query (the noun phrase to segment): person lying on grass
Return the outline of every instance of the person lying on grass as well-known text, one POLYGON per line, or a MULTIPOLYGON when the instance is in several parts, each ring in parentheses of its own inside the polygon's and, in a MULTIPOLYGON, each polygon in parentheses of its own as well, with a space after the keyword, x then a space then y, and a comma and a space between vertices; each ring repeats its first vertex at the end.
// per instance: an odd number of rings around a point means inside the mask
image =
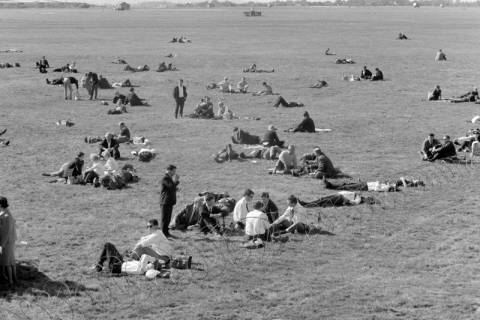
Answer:
POLYGON ((449 99, 448 100, 453 103, 471 102, 475 102, 479 100, 480 100, 478 90, 477 88, 473 88, 472 91, 470 91, 460 96, 449 99))
POLYGON ((254 159, 258 159, 273 160, 278 159, 278 155, 282 152, 281 148, 277 146, 265 147, 259 147, 258 149, 254 150, 247 154, 242 152, 238 153, 232 147, 229 143, 225 148, 219 151, 218 153, 214 155, 214 160, 218 163, 223 163, 227 161, 237 160, 254 159))
POLYGON ((103 140, 99 145, 99 155, 102 156, 105 151, 108 151, 110 154, 114 159, 118 159, 120 158, 119 145, 118 141, 115 139, 113 134, 109 132, 107 132, 104 139, 103 140))
POLYGON ((298 103, 293 101, 289 102, 288 102, 281 96, 279 96, 273 105, 273 107, 278 108, 281 104, 281 106, 289 108, 298 107, 302 107, 305 105, 302 103, 298 103))
POLYGON ((66 180, 72 178, 73 181, 78 180, 82 180, 82 171, 84 163, 84 152, 79 152, 74 160, 65 163, 61 166, 59 170, 49 173, 42 173, 43 176, 54 177, 64 178, 66 180))
POLYGON ((298 203, 302 206, 306 208, 322 207, 324 208, 329 207, 352 206, 362 204, 379 204, 379 201, 371 197, 365 197, 360 195, 355 192, 349 191, 339 191, 338 193, 322 197, 316 200, 308 202, 304 201, 298 200, 298 203))
POLYGON ((244 73, 249 73, 247 72, 254 73, 273 73, 274 71, 274 69, 258 69, 255 63, 249 67, 243 70, 244 73))
POLYGON ((415 179, 409 179, 404 177, 400 177, 400 178, 393 182, 386 181, 384 182, 377 181, 367 182, 346 182, 336 183, 330 182, 324 179, 325 188, 335 190, 358 191, 364 191, 387 192, 394 192, 399 191, 403 188, 410 187, 417 187, 425 185, 423 181, 415 179))
POLYGON ((260 137, 255 135, 251 135, 249 132, 242 130, 237 127, 234 127, 233 132, 233 134, 231 138, 233 143, 236 144, 244 144, 253 145, 260 144, 261 142, 260 137))
POLYGON ((223 101, 220 101, 218 104, 218 108, 217 115, 214 117, 217 119, 229 120, 238 119, 238 117, 230 110, 228 106, 227 107, 223 101))
POLYGON ((101 272, 103 269, 104 263, 107 262, 108 267, 108 271, 114 274, 119 274, 128 270, 134 270, 129 272, 135 274, 144 274, 147 270, 147 264, 140 264, 142 256, 146 255, 152 258, 152 262, 156 261, 161 265, 165 266, 169 264, 173 251, 169 241, 159 228, 158 219, 152 219, 148 221, 147 226, 149 233, 143 237, 136 243, 134 247, 127 255, 127 257, 138 263, 132 263, 137 267, 131 269, 132 265, 131 261, 127 262, 125 258, 112 243, 108 242, 104 244, 98 261, 94 267, 94 271, 101 272))
POLYGON ((299 124, 294 128, 290 128, 285 131, 287 132, 302 132, 315 133, 315 125, 313 119, 312 119, 307 111, 305 111, 303 115, 303 119, 300 124, 299 124))
POLYGON ((360 78, 363 79, 368 80, 372 78, 372 72, 366 67, 368 66, 364 66, 361 72, 360 78))
POLYGON ((255 96, 272 95, 274 94, 273 91, 272 87, 265 82, 262 83, 262 84, 264 88, 261 90, 255 93, 252 94, 255 96))

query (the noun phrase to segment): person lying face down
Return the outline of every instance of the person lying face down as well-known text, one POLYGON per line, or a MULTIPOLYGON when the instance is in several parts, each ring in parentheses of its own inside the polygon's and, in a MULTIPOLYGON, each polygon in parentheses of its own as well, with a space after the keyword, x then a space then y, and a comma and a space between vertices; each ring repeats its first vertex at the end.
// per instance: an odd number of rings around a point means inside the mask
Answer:
POLYGON ((172 256, 173 250, 168 240, 159 228, 158 220, 154 219, 148 220, 147 228, 149 233, 141 238, 135 245, 133 249, 130 253, 130 257, 138 263, 135 264, 136 268, 132 268, 131 261, 126 262, 124 257, 112 243, 108 242, 104 244, 98 261, 95 265, 94 269, 98 272, 102 271, 104 263, 107 262, 108 266, 108 270, 112 273, 118 274, 124 272, 135 274, 144 274, 147 270, 147 264, 141 265, 140 263, 144 255, 151 257, 152 261, 159 260, 163 266, 164 265, 168 264, 172 256), (126 267, 130 264, 129 268, 126 267))

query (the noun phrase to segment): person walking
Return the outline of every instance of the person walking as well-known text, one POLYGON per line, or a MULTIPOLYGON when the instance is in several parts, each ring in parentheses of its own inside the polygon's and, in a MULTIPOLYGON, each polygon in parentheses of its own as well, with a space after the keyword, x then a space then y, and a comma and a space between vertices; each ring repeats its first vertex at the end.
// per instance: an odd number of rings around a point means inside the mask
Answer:
POLYGON ((181 118, 182 116, 183 118, 183 110, 185 101, 187 97, 187 90, 185 86, 183 84, 183 79, 180 79, 179 82, 178 87, 177 85, 174 89, 173 96, 175 100, 176 104, 175 113, 175 118, 177 118, 179 114, 181 118))
POLYGON ((176 203, 176 194, 178 187, 179 181, 179 177, 176 173, 177 168, 173 165, 169 165, 166 169, 166 173, 161 182, 160 205, 160 227, 165 236, 169 238, 173 236, 169 233, 169 226, 171 219, 172 215, 173 207, 176 203))
POLYGON ((14 252, 16 237, 15 220, 8 209, 9 205, 6 197, 0 197, 0 277, 8 281, 8 285, 13 286, 17 281, 16 273, 15 256, 14 252))

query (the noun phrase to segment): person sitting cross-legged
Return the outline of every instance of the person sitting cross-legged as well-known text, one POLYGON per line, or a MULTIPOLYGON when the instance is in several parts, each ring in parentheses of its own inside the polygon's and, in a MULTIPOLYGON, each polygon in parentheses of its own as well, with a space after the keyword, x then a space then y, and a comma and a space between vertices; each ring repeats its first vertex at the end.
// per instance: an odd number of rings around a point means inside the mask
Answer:
POLYGON ((278 208, 274 202, 270 199, 269 194, 268 192, 262 192, 261 196, 262 202, 262 206, 261 211, 265 213, 267 215, 269 223, 273 223, 277 218, 278 220, 278 208))
MULTIPOLYGON (((167 265, 170 261, 173 251, 168 239, 165 236, 159 228, 158 219, 152 219, 148 221, 147 227, 150 232, 149 234, 141 238, 136 244, 130 254, 131 258, 136 261, 140 260, 143 255, 147 255, 157 260, 160 260, 162 264, 167 265)), ((112 273, 118 274, 122 272, 126 269, 127 262, 124 261, 124 258, 112 243, 106 242, 103 247, 98 261, 95 266, 95 270, 98 272, 102 271, 104 263, 108 262, 108 270, 112 273)), ((139 267, 134 273, 140 274, 146 272, 146 270, 140 270, 140 264, 139 267)))
POLYGON ((296 231, 299 233, 307 233, 309 230, 306 211, 303 207, 297 205, 299 200, 292 194, 287 200, 288 206, 284 213, 276 220, 272 224, 272 230, 274 234, 280 231, 290 232, 294 233, 296 231))

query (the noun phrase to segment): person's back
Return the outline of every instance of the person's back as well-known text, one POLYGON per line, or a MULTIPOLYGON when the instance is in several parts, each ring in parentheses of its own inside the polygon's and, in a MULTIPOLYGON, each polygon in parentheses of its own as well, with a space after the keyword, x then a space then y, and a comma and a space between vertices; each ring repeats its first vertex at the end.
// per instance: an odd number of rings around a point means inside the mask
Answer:
POLYGON ((296 168, 297 164, 297 160, 296 155, 295 153, 291 153, 287 150, 285 150, 281 152, 279 156, 279 160, 284 164, 285 168, 296 168))
POLYGON ((131 106, 141 106, 143 104, 141 100, 137 95, 135 92, 130 92, 127 97, 128 100, 131 106))
POLYGON ((265 94, 271 95, 272 93, 273 95, 273 90, 271 86, 267 84, 264 85, 265 89, 265 94))
POLYGON ((169 241, 163 233, 162 230, 158 230, 155 232, 150 234, 143 237, 139 240, 135 246, 135 248, 140 247, 145 247, 153 249, 159 256, 171 256, 173 251, 169 241))
POLYGON ((337 171, 334 167, 332 161, 324 154, 320 154, 322 155, 317 156, 318 171, 322 172, 326 177, 331 177, 336 175, 337 171))
POLYGON ((245 234, 248 236, 255 236, 264 234, 268 229, 270 225, 267 215, 263 212, 256 209, 247 213, 245 220, 245 234))
POLYGON ((263 138, 262 143, 268 143, 267 146, 279 145, 280 141, 277 134, 275 130, 268 130, 265 134, 263 138))
POLYGON ((307 132, 311 133, 315 132, 315 125, 313 121, 310 117, 305 117, 299 125, 295 128, 293 132, 307 132))
POLYGON ((126 137, 126 138, 130 139, 131 137, 130 131, 127 126, 122 126, 122 129, 120 131, 120 136, 126 137))

